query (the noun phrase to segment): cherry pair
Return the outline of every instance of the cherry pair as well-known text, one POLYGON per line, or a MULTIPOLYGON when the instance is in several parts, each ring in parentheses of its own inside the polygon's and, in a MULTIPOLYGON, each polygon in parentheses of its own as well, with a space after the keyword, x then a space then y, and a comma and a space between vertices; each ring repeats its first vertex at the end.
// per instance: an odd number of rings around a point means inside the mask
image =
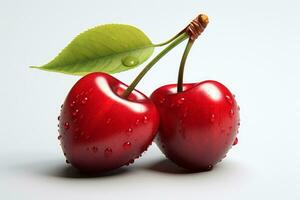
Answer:
POLYGON ((225 156, 230 147, 238 142, 236 136, 239 124, 239 109, 233 95, 224 85, 215 81, 207 81, 190 84, 183 84, 181 92, 177 92, 177 84, 163 86, 154 91, 150 98, 135 89, 125 98, 123 94, 128 89, 126 85, 108 74, 97 72, 86 75, 77 82, 69 93, 62 107, 59 119, 59 137, 64 154, 68 162, 80 170, 86 172, 101 172, 115 169, 134 162, 148 147, 156 136, 156 143, 164 154, 171 160, 180 166, 190 170, 201 171, 210 169, 225 156))
POLYGON ((231 146, 237 143, 236 136, 239 124, 239 110, 233 95, 225 86, 218 82, 210 80, 198 83, 183 84, 183 78, 185 63, 190 50, 194 42, 206 28, 209 22, 208 15, 200 14, 181 31, 176 35, 167 41, 159 44, 153 44, 147 36, 140 30, 133 26, 117 24, 111 24, 94 27, 80 34, 56 57, 48 63, 40 67, 32 67, 44 70, 76 75, 85 75, 70 91, 62 107, 59 119, 59 136, 64 154, 68 162, 81 171, 90 172, 102 172, 118 168, 124 165, 129 165, 145 151, 157 135, 156 142, 160 149, 170 160, 187 169, 195 171, 209 170, 224 157, 231 146), (188 41, 180 63, 177 84, 166 85, 155 90, 150 98, 135 89, 136 85, 155 64, 170 51, 186 39, 188 41), (141 64, 151 56, 155 47, 159 47, 168 45, 148 63, 128 87, 124 84, 107 73, 115 73, 131 69, 141 64))

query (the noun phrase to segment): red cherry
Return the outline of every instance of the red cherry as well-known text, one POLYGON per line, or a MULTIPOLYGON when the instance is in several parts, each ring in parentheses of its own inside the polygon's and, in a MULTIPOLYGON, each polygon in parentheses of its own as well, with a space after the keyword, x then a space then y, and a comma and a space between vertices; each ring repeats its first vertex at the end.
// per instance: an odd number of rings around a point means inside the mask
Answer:
POLYGON ((156 142, 163 153, 171 160, 180 166, 188 169, 200 171, 209 170, 214 165, 225 157, 228 151, 234 143, 238 129, 239 119, 239 115, 238 106, 231 92, 223 85, 215 81, 210 80, 199 83, 183 85, 183 92, 177 93, 177 85, 173 84, 160 87, 150 97, 156 105, 160 115, 160 125, 159 132, 156 139, 156 142))
POLYGON ((155 106, 150 99, 140 92, 135 89, 126 100, 120 96, 128 86, 108 74, 100 73, 92 73, 80 79, 73 87, 69 93, 63 105, 59 120, 59 130, 62 149, 69 163, 80 170, 87 172, 100 172, 114 169, 130 163, 142 153, 151 143, 156 133, 159 123, 159 115, 155 106))

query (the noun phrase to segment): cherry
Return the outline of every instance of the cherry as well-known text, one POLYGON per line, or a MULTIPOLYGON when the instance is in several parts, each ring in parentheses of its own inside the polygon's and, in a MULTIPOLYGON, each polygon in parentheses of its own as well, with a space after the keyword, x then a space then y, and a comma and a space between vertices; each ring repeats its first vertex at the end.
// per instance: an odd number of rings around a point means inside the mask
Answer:
POLYGON ((159 123, 159 115, 155 106, 150 99, 140 92, 136 90, 132 91, 130 95, 126 99, 120 96, 128 86, 106 73, 91 73, 80 79, 73 87, 69 93, 63 105, 59 119, 59 137, 63 151, 68 163, 72 164, 76 168, 85 172, 100 172, 114 169, 133 162, 133 160, 141 155, 151 143, 156 133, 159 123))
POLYGON ((239 122, 239 108, 231 92, 223 85, 216 81, 208 80, 199 83, 183 84, 183 91, 177 94, 177 84, 166 85, 159 88, 152 93, 151 98, 156 105, 160 115, 160 126, 156 141, 157 144, 163 153, 171 160, 180 166, 192 170, 202 171, 211 169, 214 165, 225 157, 232 145, 237 143, 236 135, 238 130, 239 122))

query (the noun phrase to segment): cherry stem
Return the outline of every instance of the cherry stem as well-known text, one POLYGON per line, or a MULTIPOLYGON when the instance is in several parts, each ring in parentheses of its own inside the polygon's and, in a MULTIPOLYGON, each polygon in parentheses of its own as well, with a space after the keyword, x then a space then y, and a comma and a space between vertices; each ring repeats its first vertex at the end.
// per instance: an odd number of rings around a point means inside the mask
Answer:
POLYGON ((170 43, 180 36, 183 32, 182 30, 181 32, 180 32, 168 40, 162 43, 156 44, 155 43, 154 47, 160 47, 166 45, 170 43))
MULTIPOLYGON (((179 32, 182 34, 177 34, 175 37, 170 39, 169 42, 172 41, 174 41, 170 44, 164 49, 154 58, 152 59, 138 75, 134 80, 128 87, 124 92, 122 95, 123 98, 127 99, 136 86, 141 80, 148 71, 163 57, 171 50, 189 37, 185 32, 179 32)), ((164 44, 163 42, 162 44, 164 44)))
POLYGON ((190 51, 190 50, 192 47, 194 43, 194 40, 190 39, 189 40, 184 51, 180 64, 180 66, 178 74, 177 91, 179 93, 183 91, 183 79, 184 71, 186 60, 190 51))

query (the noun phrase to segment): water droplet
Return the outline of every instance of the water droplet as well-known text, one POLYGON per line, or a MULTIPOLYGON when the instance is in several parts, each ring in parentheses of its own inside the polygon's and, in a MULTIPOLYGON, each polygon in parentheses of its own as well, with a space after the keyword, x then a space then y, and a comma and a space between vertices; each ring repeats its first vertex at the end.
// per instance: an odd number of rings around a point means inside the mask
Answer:
POLYGON ((60 116, 57 117, 58 121, 60 120, 60 116))
POLYGON ((130 159, 126 164, 127 166, 134 163, 134 159, 130 159))
POLYGON ((238 143, 238 138, 236 137, 233 143, 233 145, 239 144, 238 143))
POLYGON ((91 149, 93 153, 96 153, 98 151, 98 147, 95 146, 94 145, 91 149))
POLYGON ((127 131, 128 132, 130 133, 134 130, 132 128, 128 128, 127 131))
POLYGON ((185 98, 183 97, 181 97, 181 98, 177 100, 177 104, 178 106, 182 104, 184 102, 185 98))
POLYGON ((144 116, 143 123, 147 123, 148 121, 148 117, 146 116, 144 116))
MULTIPOLYGON (((142 149, 143 151, 147 151, 147 150, 149 146, 147 145, 143 146, 142 149)), ((150 145, 151 145, 151 144, 150 143, 150 145)), ((140 156, 141 156, 141 155, 140 154, 140 156)))
POLYGON ((104 156, 106 157, 110 157, 111 156, 113 151, 112 150, 110 147, 107 147, 104 151, 104 156))
POLYGON ((165 98, 161 98, 160 101, 161 105, 162 104, 164 103, 166 99, 165 98))
POLYGON ((66 130, 70 128, 70 124, 67 122, 65 122, 64 125, 64 127, 66 130))
POLYGON ((70 163, 67 159, 66 162, 68 165, 70 163))
POLYGON ((215 116, 216 115, 212 114, 210 120, 212 123, 215 121, 215 116))
POLYGON ((211 170, 213 168, 213 164, 212 166, 211 164, 207 166, 207 170, 211 170))
POLYGON ((86 103, 88 99, 86 96, 81 102, 82 104, 86 104, 86 103))
POLYGON ((106 120, 106 124, 110 124, 111 122, 111 118, 109 118, 106 120))
POLYGON ((73 107, 74 106, 76 102, 74 101, 72 101, 70 105, 70 107, 73 107))
POLYGON ((139 64, 139 62, 138 58, 132 56, 128 56, 122 59, 122 64, 127 67, 133 67, 139 64))
POLYGON ((186 118, 188 114, 188 112, 186 110, 183 115, 184 118, 186 118))
POLYGON ((62 135, 59 135, 57 138, 59 141, 62 137, 62 135))
POLYGON ((139 124, 140 120, 138 118, 135 123, 137 126, 139 124))
POLYGON ((79 118, 74 118, 73 121, 75 123, 77 123, 78 119, 79 118))
POLYGON ((234 112, 232 108, 229 113, 230 115, 231 118, 234 114, 234 112))
MULTIPOLYGON (((85 134, 85 139, 89 139, 90 137, 90 135, 89 134, 85 134)), ((84 132, 81 132, 82 135, 84 135, 84 132)))
POLYGON ((228 95, 225 96, 225 97, 228 103, 232 104, 233 103, 231 97, 228 95))
POLYGON ((124 149, 130 149, 131 145, 131 142, 128 141, 124 143, 123 146, 124 149))
POLYGON ((76 109, 72 114, 74 116, 76 116, 78 114, 79 110, 80 109, 76 109))

